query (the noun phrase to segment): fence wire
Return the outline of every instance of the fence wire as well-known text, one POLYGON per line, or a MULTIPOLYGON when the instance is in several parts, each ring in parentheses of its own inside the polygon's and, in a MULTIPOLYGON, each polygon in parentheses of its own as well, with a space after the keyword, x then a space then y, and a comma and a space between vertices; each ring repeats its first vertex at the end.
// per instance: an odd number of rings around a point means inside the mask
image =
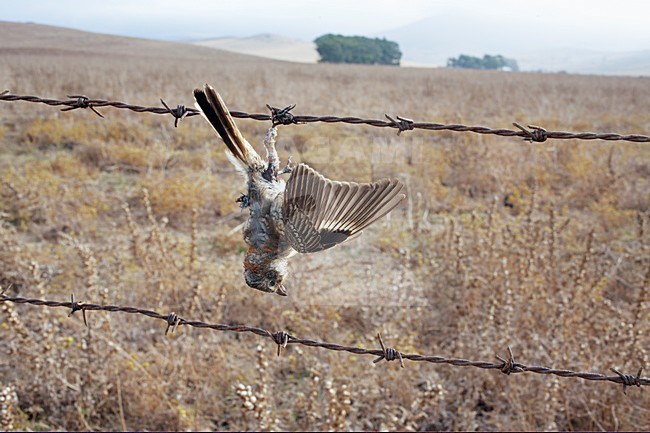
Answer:
POLYGON ((565 377, 573 377, 591 381, 605 381, 622 385, 625 393, 628 386, 650 386, 650 378, 641 376, 642 368, 634 375, 625 374, 614 368, 610 369, 616 374, 609 376, 600 373, 575 371, 567 369, 558 369, 542 366, 528 365, 515 361, 511 348, 507 347, 508 355, 506 359, 496 355, 499 362, 480 361, 412 353, 403 353, 393 348, 385 346, 380 334, 376 335, 381 349, 371 349, 300 338, 282 331, 274 332, 261 328, 242 325, 212 324, 197 320, 187 320, 173 313, 163 314, 150 310, 127 306, 101 305, 75 301, 73 295, 70 302, 64 302, 34 299, 21 297, 11 297, 0 293, 0 303, 8 302, 54 308, 60 307, 70 309, 68 317, 78 311, 82 312, 84 322, 87 326, 86 311, 94 311, 119 312, 142 315, 167 322, 165 334, 183 325, 198 328, 225 332, 252 333, 261 337, 271 339, 278 347, 277 354, 280 355, 281 349, 293 344, 320 348, 333 351, 343 351, 358 355, 370 355, 377 358, 372 363, 377 363, 383 360, 389 361, 398 360, 404 369, 404 360, 437 364, 446 364, 458 367, 472 367, 491 370, 498 370, 507 375, 524 372, 565 377))
MULTIPOLYGON (((650 386, 650 378, 641 377, 642 368, 634 375, 625 374, 614 368, 610 369, 616 374, 610 376, 599 373, 577 371, 525 364, 516 361, 509 346, 507 358, 496 356, 499 362, 480 361, 412 353, 404 353, 384 345, 381 335, 377 336, 380 349, 371 349, 300 338, 282 331, 274 332, 261 328, 242 325, 211 324, 202 321, 185 319, 172 312, 166 315, 150 310, 126 306, 102 305, 74 301, 74 296, 70 302, 53 301, 7 296, 2 292, 0 301, 54 308, 67 308, 71 310, 69 316, 78 311, 82 312, 84 323, 87 324, 86 311, 120 312, 147 316, 167 323, 166 334, 181 325, 224 332, 252 333, 258 336, 271 339, 278 347, 278 354, 289 345, 294 344, 336 351, 343 351, 358 355, 370 355, 376 357, 373 362, 398 360, 403 368, 405 360, 463 367, 498 370, 507 375, 524 372, 565 377, 573 377, 591 381, 603 381, 623 385, 623 392, 629 386, 650 386)), ((332 123, 362 124, 377 127, 397 129, 397 133, 417 129, 436 131, 470 132, 520 138, 530 142, 543 142, 549 139, 568 139, 622 141, 645 143, 650 142, 650 136, 637 134, 625 135, 610 133, 548 131, 540 126, 529 125, 527 129, 516 123, 512 123, 519 130, 497 129, 481 126, 419 122, 399 116, 393 117, 385 115, 387 120, 368 119, 353 117, 294 115, 290 112, 296 105, 279 109, 267 105, 271 114, 253 114, 237 111, 230 112, 234 118, 247 118, 260 121, 270 121, 276 125, 285 125, 321 122, 332 123)), ((90 98, 84 95, 70 95, 64 100, 42 98, 37 96, 17 95, 5 91, 0 94, 0 100, 9 102, 22 101, 46 104, 50 106, 63 106, 62 111, 89 109, 99 116, 104 117, 96 108, 109 107, 172 116, 176 127, 180 120, 200 114, 198 110, 181 105, 171 108, 161 99, 162 107, 141 106, 122 102, 90 98)))
MULTIPOLYGON (((650 135, 631 134, 580 132, 548 131, 543 127, 531 125, 526 128, 517 123, 512 124, 519 130, 501 129, 495 129, 484 126, 471 126, 459 124, 445 124, 426 122, 419 122, 399 116, 393 117, 385 114, 387 120, 369 119, 353 117, 294 115, 289 111, 294 108, 296 104, 280 109, 267 105, 272 114, 254 114, 238 111, 230 111, 231 115, 236 118, 247 118, 260 121, 271 121, 275 124, 299 124, 320 122, 331 123, 363 124, 376 127, 397 129, 398 135, 405 131, 417 129, 435 131, 471 132, 481 134, 489 134, 510 137, 520 137, 529 142, 543 142, 549 139, 571 139, 590 140, 625 141, 644 143, 650 142, 650 135)), ((134 105, 122 102, 97 99, 92 99, 84 95, 68 95, 69 99, 63 100, 42 98, 37 96, 17 95, 4 91, 0 96, 0 100, 9 102, 22 101, 46 104, 50 106, 64 106, 63 111, 68 111, 78 109, 89 109, 101 117, 105 117, 96 109, 109 106, 119 109, 125 109, 141 113, 145 112, 164 115, 170 115, 174 117, 174 125, 177 126, 180 120, 201 114, 198 110, 181 105, 171 108, 161 99, 162 106, 157 107, 134 105)))

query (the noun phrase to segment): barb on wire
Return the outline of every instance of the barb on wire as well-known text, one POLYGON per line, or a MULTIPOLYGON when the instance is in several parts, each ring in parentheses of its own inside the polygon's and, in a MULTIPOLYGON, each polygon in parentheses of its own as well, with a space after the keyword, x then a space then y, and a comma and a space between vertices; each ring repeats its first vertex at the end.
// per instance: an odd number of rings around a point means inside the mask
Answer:
POLYGON ((177 105, 176 109, 171 109, 165 102, 162 98, 160 100, 161 102, 171 115, 175 117, 174 124, 175 129, 178 125, 179 121, 186 117, 189 113, 188 109, 183 105, 177 105))
POLYGON ((271 118, 273 126, 281 124, 286 125, 299 123, 295 119, 292 113, 289 112, 297 105, 293 104, 281 109, 266 104, 267 108, 271 111, 271 118))
POLYGON ((90 109, 101 118, 105 117, 99 112, 90 104, 90 100, 87 96, 83 95, 67 95, 68 98, 76 98, 76 103, 60 110, 63 111, 69 111, 77 109, 84 109, 88 108, 90 109))
POLYGON ((174 312, 172 312, 166 316, 167 326, 165 331, 165 335, 167 335, 170 329, 172 333, 174 333, 176 328, 181 322, 181 318, 177 316, 174 312))
MULTIPOLYGON (((86 310, 84 307, 83 303, 75 302, 74 298, 74 294, 71 294, 71 298, 70 307, 71 310, 67 317, 71 317, 76 311, 82 311, 83 320, 86 327, 88 327, 86 314, 86 310)), ((0 295, 4 297, 4 294, 0 294, 0 295)))
POLYGON ((628 386, 634 386, 641 387, 641 374, 644 367, 640 367, 636 376, 628 375, 622 373, 618 370, 614 368, 610 369, 619 376, 622 380, 623 386, 623 391, 626 395, 626 390, 628 386))
POLYGON ((281 349, 286 348, 289 342, 289 340, 291 336, 287 333, 283 331, 281 331, 270 335, 273 340, 277 345, 277 356, 280 356, 281 350, 281 349))
POLYGON ((285 347, 290 344, 297 344, 310 347, 317 347, 334 351, 343 351, 358 355, 373 355, 376 359, 372 362, 376 363, 384 359, 388 361, 399 359, 402 367, 405 359, 416 362, 427 362, 435 364, 445 364, 461 367, 471 367, 498 370, 506 374, 526 372, 564 377, 574 377, 592 381, 606 381, 623 385, 625 393, 627 386, 650 386, 650 378, 641 377, 642 369, 634 376, 624 374, 614 369, 615 376, 607 376, 599 373, 581 372, 564 369, 557 369, 541 366, 530 366, 514 361, 512 350, 508 347, 509 359, 505 360, 498 356, 500 363, 470 360, 412 353, 402 353, 391 348, 387 348, 378 333, 378 338, 381 349, 369 349, 358 347, 298 338, 284 332, 273 333, 265 329, 242 325, 212 324, 196 320, 187 320, 172 313, 165 315, 149 310, 126 306, 102 305, 88 303, 76 302, 71 297, 71 302, 61 302, 18 297, 11 297, 0 292, 0 302, 12 302, 18 304, 28 304, 53 308, 59 307, 71 309, 73 311, 96 311, 119 312, 142 315, 167 322, 166 334, 171 328, 173 333, 177 326, 183 325, 197 328, 228 332, 251 333, 270 339, 278 345, 278 354, 281 347, 285 347))
POLYGON ((180 105, 175 109, 171 109, 163 102, 164 107, 150 107, 130 104, 117 101, 111 101, 99 99, 91 99, 84 95, 70 95, 67 97, 75 99, 62 100, 42 98, 37 96, 21 95, 12 94, 7 92, 0 94, 0 100, 12 102, 17 101, 23 101, 37 103, 42 103, 51 106, 66 106, 61 111, 67 111, 82 108, 90 108, 97 114, 103 117, 100 113, 95 110, 96 107, 103 107, 110 106, 119 109, 126 109, 137 112, 147 112, 155 114, 170 114, 176 118, 180 117, 200 115, 199 111, 193 108, 188 108, 183 111, 180 105))
POLYGON ((526 134, 526 137, 524 137, 524 141, 533 142, 542 142, 546 141, 548 137, 546 129, 538 126, 532 125, 527 126, 531 129, 529 130, 523 127, 515 122, 512 124, 526 134))
POLYGON ((403 132, 409 130, 414 130, 414 120, 397 116, 397 120, 396 120, 387 114, 384 116, 391 121, 394 126, 398 128, 397 136, 398 136, 403 132))
POLYGON ((405 368, 404 365, 402 353, 392 348, 387 348, 384 344, 380 333, 378 333, 377 338, 380 344, 382 350, 382 354, 372 362, 377 363, 384 359, 388 362, 392 361, 399 358, 401 368, 405 368))
MULTIPOLYGON (((540 126, 529 125, 530 130, 524 128, 518 124, 513 124, 520 130, 500 129, 495 129, 483 126, 471 126, 459 124, 444 124, 425 122, 419 122, 398 116, 396 120, 387 115, 387 120, 367 119, 356 117, 294 115, 289 112, 295 105, 280 109, 269 107, 273 114, 253 114, 237 111, 230 111, 231 115, 236 118, 247 118, 260 121, 272 121, 274 125, 281 124, 298 124, 319 122, 332 123, 362 124, 377 127, 398 129, 398 136, 402 131, 417 129, 433 131, 471 132, 479 134, 489 134, 507 137, 520 137, 529 142, 542 142, 549 139, 571 139, 590 140, 625 141, 644 143, 650 143, 650 135, 630 134, 626 135, 610 133, 547 131, 540 126)), ((196 116, 200 114, 198 110, 180 105, 175 109, 170 109, 164 102, 162 107, 150 107, 128 104, 123 102, 92 99, 83 96, 68 100, 47 99, 34 96, 24 96, 12 94, 7 91, 0 94, 0 101, 22 101, 46 104, 52 106, 66 106, 65 111, 80 108, 90 108, 97 114, 101 116, 94 108, 109 106, 120 109, 126 109, 137 112, 147 112, 157 114, 172 115, 175 119, 175 127, 180 118, 196 116)))
POLYGON ((509 376, 512 373, 518 373, 523 371, 520 365, 515 362, 513 353, 510 346, 507 347, 508 353, 508 358, 507 360, 503 358, 498 355, 495 357, 502 362, 501 372, 509 376))

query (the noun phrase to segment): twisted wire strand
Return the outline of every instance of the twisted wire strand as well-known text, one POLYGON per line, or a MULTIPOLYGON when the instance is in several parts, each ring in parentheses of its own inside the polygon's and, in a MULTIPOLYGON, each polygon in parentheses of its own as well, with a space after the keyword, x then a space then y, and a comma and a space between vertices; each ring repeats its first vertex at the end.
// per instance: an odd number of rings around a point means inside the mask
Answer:
POLYGON ((120 312, 141 315, 165 321, 167 325, 166 334, 172 327, 172 333, 177 326, 183 325, 201 329, 209 329, 225 332, 252 333, 259 336, 270 339, 278 345, 278 356, 281 348, 293 344, 320 348, 333 351, 342 351, 358 355, 371 355, 376 357, 375 363, 383 359, 387 361, 399 360, 402 365, 404 359, 416 362, 426 362, 436 364, 444 364, 460 367, 471 367, 498 370, 507 375, 525 372, 563 377, 572 377, 592 381, 605 381, 623 385, 625 393, 627 386, 650 386, 650 378, 641 377, 641 370, 635 375, 624 374, 615 369, 611 369, 617 375, 611 376, 593 372, 584 372, 533 365, 529 366, 515 361, 511 350, 508 346, 508 359, 495 356, 500 362, 479 361, 413 353, 403 353, 385 346, 379 334, 377 337, 382 349, 371 349, 295 337, 285 332, 274 333, 266 329, 243 325, 232 325, 208 323, 198 320, 189 320, 179 317, 175 313, 163 314, 150 310, 128 306, 104 305, 80 302, 75 302, 73 297, 70 302, 53 301, 19 297, 11 297, 0 293, 0 302, 10 302, 18 304, 27 304, 52 308, 67 308, 71 310, 70 316, 77 311, 93 311, 120 312))
MULTIPOLYGON (((236 118, 247 118, 259 121, 271 121, 275 124, 299 124, 320 122, 329 123, 344 123, 356 125, 360 124, 376 127, 397 129, 399 134, 405 131, 416 129, 434 131, 471 132, 479 134, 489 134, 507 137, 519 137, 530 142, 543 142, 549 139, 571 139, 590 140, 625 141, 644 143, 650 142, 650 135, 631 134, 580 132, 548 131, 539 126, 529 125, 527 129, 516 123, 512 123, 520 130, 500 129, 495 129, 484 126, 471 126, 459 124, 445 124, 426 122, 420 122, 397 116, 398 121, 386 114, 387 120, 371 119, 356 117, 293 115, 289 112, 295 105, 279 109, 267 105, 272 114, 259 114, 236 111, 230 111, 231 115, 236 118)), ((17 95, 4 91, 0 96, 0 100, 9 102, 22 101, 46 104, 50 106, 64 106, 63 111, 89 108, 99 116, 104 117, 95 109, 108 106, 120 109, 126 109, 140 113, 145 112, 164 115, 172 115, 175 119, 175 127, 184 117, 192 117, 200 114, 199 110, 179 105, 173 110, 162 100, 163 106, 159 107, 135 105, 122 102, 88 98, 84 95, 69 95, 70 99, 62 100, 45 98, 27 95, 17 95)))

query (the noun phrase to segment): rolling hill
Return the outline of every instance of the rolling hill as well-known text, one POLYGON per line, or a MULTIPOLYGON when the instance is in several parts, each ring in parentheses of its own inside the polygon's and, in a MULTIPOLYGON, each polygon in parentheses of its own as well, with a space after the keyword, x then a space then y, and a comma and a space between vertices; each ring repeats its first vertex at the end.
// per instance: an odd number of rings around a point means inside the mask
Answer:
MULTIPOLYGON (((388 177, 404 181, 408 198, 387 217, 350 242, 322 253, 295 256, 291 264, 287 298, 247 288, 241 266, 246 247, 238 228, 249 215, 235 201, 247 188, 224 154, 225 145, 200 116, 183 119, 175 128, 172 117, 101 107, 102 119, 89 110, 62 111, 42 104, 0 101, 0 288, 6 295, 68 302, 72 292, 77 302, 136 307, 154 311, 167 320, 116 311, 89 311, 68 316, 69 309, 0 302, 0 393, 3 399, 0 430, 37 431, 547 431, 648 430, 650 393, 629 385, 626 397, 620 384, 528 372, 506 375, 510 363, 495 361, 511 347, 518 363, 610 375, 611 365, 630 375, 649 362, 644 337, 650 333, 647 304, 650 233, 650 149, 646 143, 564 140, 529 143, 518 138, 449 131, 407 131, 333 122, 277 126, 279 158, 306 163, 333 180, 366 182, 388 177), (435 355, 434 363, 404 361, 373 363, 374 356, 289 344, 277 354, 281 331, 294 337, 378 350, 377 334, 398 353, 435 355), (225 329, 264 328, 257 334, 180 326, 164 331, 175 317, 226 325, 225 329)), ((384 113, 425 121, 510 128, 513 122, 539 125, 554 131, 585 131, 647 134, 650 92, 647 78, 294 63, 191 45, 103 35, 34 24, 0 23, 0 91, 57 98, 77 94, 143 105, 193 105, 192 90, 206 82, 217 87, 230 109, 268 114, 267 103, 277 107, 297 104, 292 113, 384 119, 384 113)), ((236 119, 243 134, 258 150, 272 122, 236 119)))
POLYGON ((281 60, 304 63, 316 63, 319 58, 315 43, 300 40, 277 35, 266 34, 262 34, 244 38, 219 38, 192 42, 196 45, 203 46, 279 60, 281 60))

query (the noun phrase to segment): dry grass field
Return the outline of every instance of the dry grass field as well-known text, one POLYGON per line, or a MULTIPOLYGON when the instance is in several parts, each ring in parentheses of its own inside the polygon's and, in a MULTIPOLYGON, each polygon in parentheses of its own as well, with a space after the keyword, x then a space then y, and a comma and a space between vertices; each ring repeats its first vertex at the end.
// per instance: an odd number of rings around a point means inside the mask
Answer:
MULTIPOLYGON (((80 301, 141 307, 215 323, 244 324, 342 344, 377 348, 376 334, 400 351, 491 361, 511 347, 518 362, 606 374, 612 366, 632 375, 648 361, 650 324, 650 145, 624 142, 553 141, 532 144, 516 139, 467 133, 412 131, 396 136, 395 130, 337 124, 292 125, 279 127, 280 155, 308 163, 329 178, 362 181, 389 176, 402 179, 408 187, 408 200, 358 239, 325 253, 294 258, 287 299, 246 288, 242 275, 243 241, 237 227, 246 217, 235 201, 244 187, 224 155, 225 147, 200 117, 185 119, 175 130, 172 118, 105 108, 103 120, 87 110, 64 112, 40 104, 0 102, 0 283, 7 294, 65 301, 73 294, 80 301)), ((79 313, 68 319, 66 310, 4 303, 0 305, 0 388, 6 397, 0 429, 68 430, 650 430, 650 394, 647 387, 622 389, 619 385, 527 373, 507 376, 497 371, 409 362, 372 364, 372 358, 291 345, 277 358, 274 343, 250 334, 233 334, 181 327, 165 337, 163 322, 121 313, 89 312, 87 329, 79 313)), ((232 110, 266 112, 265 104, 296 105, 295 114, 344 115, 381 119, 386 112, 420 120, 508 128, 513 121, 559 130, 649 134, 650 128, 650 79, 359 66, 290 64, 186 45, 96 35, 35 25, 0 23, 0 90, 58 98, 72 93, 145 105, 192 104, 192 89, 207 82, 217 87, 232 110)), ((240 119, 239 126, 252 143, 260 145, 268 123, 240 119)))

